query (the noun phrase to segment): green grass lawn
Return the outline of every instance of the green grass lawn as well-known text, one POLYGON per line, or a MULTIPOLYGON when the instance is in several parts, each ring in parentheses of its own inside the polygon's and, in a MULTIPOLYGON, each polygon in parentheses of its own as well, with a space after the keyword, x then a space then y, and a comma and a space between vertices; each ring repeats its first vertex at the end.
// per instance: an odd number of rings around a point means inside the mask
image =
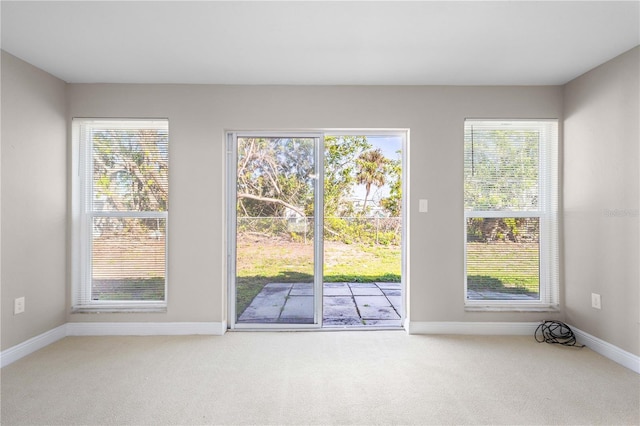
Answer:
POLYGON ((165 299, 165 279, 161 277, 156 277, 147 279, 139 278, 109 279, 96 279, 92 280, 92 296, 93 300, 145 300, 161 301, 165 299))
POLYGON ((484 290, 501 291, 513 293, 530 293, 537 294, 539 290, 539 245, 534 243, 467 243, 467 281, 468 289, 475 290, 484 290))
MULTIPOLYGON (((313 282, 313 247, 311 243, 292 242, 274 239, 254 239, 239 238, 237 244, 236 314, 239 316, 266 284, 273 282, 290 283, 313 282)), ((354 244, 346 244, 327 241, 325 245, 324 258, 324 282, 399 282, 401 277, 401 251, 399 246, 369 246, 354 244)))

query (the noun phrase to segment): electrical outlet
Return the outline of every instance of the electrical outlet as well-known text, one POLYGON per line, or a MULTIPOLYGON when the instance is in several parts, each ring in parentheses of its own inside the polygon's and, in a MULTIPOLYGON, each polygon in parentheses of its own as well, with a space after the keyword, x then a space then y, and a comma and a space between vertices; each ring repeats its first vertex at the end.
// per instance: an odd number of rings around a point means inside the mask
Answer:
POLYGON ((592 306, 592 307, 596 309, 601 309, 601 297, 599 294, 593 293, 591 294, 592 306))
POLYGON ((24 312, 25 310, 25 297, 19 297, 21 298, 16 298, 14 301, 14 315, 16 315, 24 312))

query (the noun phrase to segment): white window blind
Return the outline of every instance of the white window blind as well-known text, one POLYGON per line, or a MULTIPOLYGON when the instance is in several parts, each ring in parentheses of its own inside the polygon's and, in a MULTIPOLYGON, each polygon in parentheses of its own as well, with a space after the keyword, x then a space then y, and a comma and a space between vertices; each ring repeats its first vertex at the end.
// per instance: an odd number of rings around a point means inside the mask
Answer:
POLYGON ((156 307, 166 306, 167 281, 168 173, 168 120, 74 120, 74 136, 78 150, 78 173, 74 187, 78 199, 76 253, 78 271, 74 285, 74 308, 105 309, 111 308, 156 307))
POLYGON ((492 305, 554 307, 558 304, 558 239, 557 120, 522 121, 466 120, 464 138, 465 268, 465 296, 467 305, 492 305))

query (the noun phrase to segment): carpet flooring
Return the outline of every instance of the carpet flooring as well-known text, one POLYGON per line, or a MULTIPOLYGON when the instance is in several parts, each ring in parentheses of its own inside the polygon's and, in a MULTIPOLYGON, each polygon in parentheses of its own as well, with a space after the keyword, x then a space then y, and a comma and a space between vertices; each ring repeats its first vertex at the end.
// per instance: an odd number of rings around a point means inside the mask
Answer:
POLYGON ((534 342, 533 336, 442 336, 408 335, 403 331, 328 331, 320 332, 230 332, 224 336, 68 337, 1 369, 1 425, 103 425, 272 424, 372 425, 377 424, 594 424, 637 425, 640 421, 640 376, 586 348, 577 349, 534 342))

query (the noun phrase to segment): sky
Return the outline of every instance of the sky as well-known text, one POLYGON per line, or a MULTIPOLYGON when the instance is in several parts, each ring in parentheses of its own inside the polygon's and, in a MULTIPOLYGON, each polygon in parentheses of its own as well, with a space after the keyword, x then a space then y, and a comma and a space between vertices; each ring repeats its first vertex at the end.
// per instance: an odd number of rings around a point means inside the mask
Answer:
MULTIPOLYGON (((367 136, 367 141, 372 145, 373 149, 379 148, 387 159, 395 160, 400 158, 401 154, 396 152, 402 150, 402 138, 399 136, 392 135, 394 136, 367 136)), ((389 186, 385 184, 382 188, 372 187, 369 199, 378 200, 389 195, 389 186)), ((364 185, 357 185, 354 189, 353 194, 355 198, 364 199, 366 190, 364 185)))

